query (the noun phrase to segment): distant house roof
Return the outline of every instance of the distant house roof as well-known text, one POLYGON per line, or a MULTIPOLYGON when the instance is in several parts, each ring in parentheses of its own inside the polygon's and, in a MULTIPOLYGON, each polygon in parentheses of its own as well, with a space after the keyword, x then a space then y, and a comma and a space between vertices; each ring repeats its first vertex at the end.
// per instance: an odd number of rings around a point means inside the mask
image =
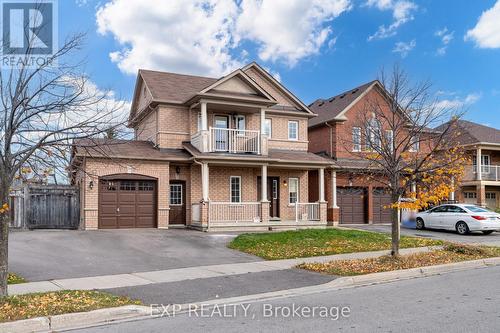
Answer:
POLYGON ((150 141, 128 140, 123 140, 99 138, 83 139, 75 140, 73 144, 75 156, 99 158, 111 158, 131 159, 181 161, 190 159, 191 155, 182 149, 157 149, 150 141))
POLYGON ((309 127, 333 120, 343 111, 348 107, 359 97, 371 87, 374 83, 379 82, 375 80, 359 86, 327 99, 318 99, 308 106, 312 111, 318 115, 318 116, 309 120, 309 127))
MULTIPOLYGON (((461 132, 459 135, 459 139, 461 144, 470 144, 485 143, 500 144, 500 130, 490 127, 469 121, 463 120, 457 120, 456 125, 461 132)), ((438 131, 445 129, 450 124, 448 123, 441 125, 434 129, 438 131)))

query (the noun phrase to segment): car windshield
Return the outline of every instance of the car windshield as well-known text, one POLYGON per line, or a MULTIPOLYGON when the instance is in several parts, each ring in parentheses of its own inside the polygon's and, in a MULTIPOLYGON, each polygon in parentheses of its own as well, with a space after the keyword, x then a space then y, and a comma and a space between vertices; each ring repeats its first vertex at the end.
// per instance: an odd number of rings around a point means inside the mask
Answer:
POLYGON ((472 212, 477 213, 487 212, 491 212, 490 210, 477 206, 469 205, 471 206, 465 206, 465 208, 472 212))

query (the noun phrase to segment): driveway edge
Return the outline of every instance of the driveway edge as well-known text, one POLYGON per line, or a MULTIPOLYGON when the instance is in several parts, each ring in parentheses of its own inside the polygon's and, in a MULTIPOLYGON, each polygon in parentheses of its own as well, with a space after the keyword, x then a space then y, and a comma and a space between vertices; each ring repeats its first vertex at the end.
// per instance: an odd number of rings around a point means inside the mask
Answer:
MULTIPOLYGON (((359 287, 438 275, 472 269, 483 268, 500 265, 500 257, 495 257, 470 261, 408 269, 345 277, 341 277, 330 282, 319 285, 271 292, 190 303, 181 305, 176 314, 186 313, 195 306, 214 306, 218 304, 237 304, 298 296, 336 290, 359 287)), ((33 332, 44 332, 54 330, 71 330, 122 322, 156 318, 160 316, 152 316, 152 312, 149 306, 128 305, 120 307, 101 309, 87 312, 64 314, 30 319, 4 323, 0 323, 0 331, 16 333, 33 332)))

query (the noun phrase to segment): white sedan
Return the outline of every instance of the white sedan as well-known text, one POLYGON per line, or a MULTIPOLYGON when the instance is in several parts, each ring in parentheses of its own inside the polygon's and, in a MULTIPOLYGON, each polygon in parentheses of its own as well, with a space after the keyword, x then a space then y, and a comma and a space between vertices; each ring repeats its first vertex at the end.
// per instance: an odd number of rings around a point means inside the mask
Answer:
POLYGON ((500 231, 500 214, 478 206, 469 204, 444 204, 420 213, 416 214, 416 228, 420 230, 427 228, 443 229, 452 230, 456 230, 458 234, 465 235, 472 231, 481 231, 485 234, 490 234, 495 231, 500 231))

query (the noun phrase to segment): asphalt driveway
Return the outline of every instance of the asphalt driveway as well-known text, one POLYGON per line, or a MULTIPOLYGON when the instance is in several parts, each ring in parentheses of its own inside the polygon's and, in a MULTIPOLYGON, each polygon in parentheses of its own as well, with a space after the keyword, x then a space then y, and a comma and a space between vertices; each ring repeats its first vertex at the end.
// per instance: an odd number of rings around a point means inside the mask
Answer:
POLYGON ((211 234, 181 229, 162 230, 154 229, 136 229, 132 230, 63 231, 59 230, 43 230, 16 232, 11 232, 9 242, 9 271, 17 273, 30 281, 34 281, 139 272, 218 264, 250 262, 262 260, 260 258, 227 248, 226 244, 236 235, 232 234, 211 234))
MULTIPOLYGON (((495 246, 500 246, 500 232, 495 232, 489 235, 485 235, 479 232, 472 233, 468 235, 459 235, 453 231, 428 229, 424 230, 418 230, 401 226, 401 235, 411 236, 415 236, 433 239, 437 239, 454 242, 470 244, 479 244, 495 246)), ((349 228, 389 233, 391 232, 391 226, 386 224, 380 225, 357 225, 349 226, 349 228)))

